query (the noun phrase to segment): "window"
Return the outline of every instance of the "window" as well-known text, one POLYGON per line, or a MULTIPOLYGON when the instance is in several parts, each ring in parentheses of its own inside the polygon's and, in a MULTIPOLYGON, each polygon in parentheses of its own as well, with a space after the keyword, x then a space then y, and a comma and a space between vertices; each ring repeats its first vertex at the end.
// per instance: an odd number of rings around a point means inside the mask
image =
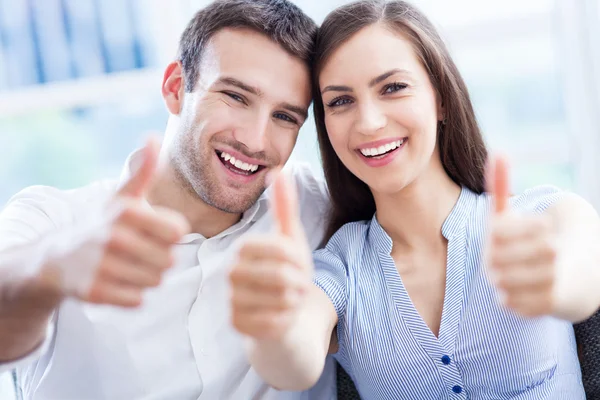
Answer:
POLYGON ((160 95, 163 67, 173 58, 182 26, 189 17, 186 1, 164 3, 160 0, 52 0, 29 3, 24 0, 0 0, 0 147, 3 155, 0 159, 0 204, 5 204, 11 195, 28 186, 38 184, 69 188, 80 186, 97 179, 118 176, 128 152, 144 143, 143 139, 148 132, 163 132, 168 117, 160 95))

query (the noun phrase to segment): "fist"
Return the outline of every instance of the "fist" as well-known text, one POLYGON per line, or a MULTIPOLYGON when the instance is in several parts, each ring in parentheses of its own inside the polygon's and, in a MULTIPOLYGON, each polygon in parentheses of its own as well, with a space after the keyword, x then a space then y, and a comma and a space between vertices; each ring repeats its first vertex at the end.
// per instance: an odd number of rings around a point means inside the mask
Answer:
POLYGON ((487 248, 487 262, 494 282, 505 305, 523 316, 532 317, 550 314, 554 311, 554 291, 557 253, 556 246, 556 235, 551 218, 547 215, 519 215, 509 209, 509 186, 507 161, 498 157, 488 174, 493 203, 491 215, 487 248))
POLYGON ((252 338, 277 340, 284 336, 292 325, 295 317, 302 306, 305 296, 312 283, 313 266, 311 252, 300 221, 297 202, 297 196, 294 189, 284 175, 280 173, 273 186, 274 193, 272 207, 275 213, 276 229, 272 234, 253 238, 244 243, 239 250, 237 259, 230 273, 232 318, 233 325, 239 332, 252 338))

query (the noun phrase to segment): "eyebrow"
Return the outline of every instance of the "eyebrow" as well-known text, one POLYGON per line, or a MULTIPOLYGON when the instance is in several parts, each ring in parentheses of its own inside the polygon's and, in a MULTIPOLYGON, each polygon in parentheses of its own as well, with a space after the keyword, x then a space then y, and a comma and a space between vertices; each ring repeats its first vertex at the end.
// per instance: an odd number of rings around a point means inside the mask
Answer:
POLYGON ((372 87, 378 84, 392 76, 399 73, 409 74, 410 73, 406 70, 402 69, 394 69, 380 75, 369 82, 369 87, 372 87))
POLYGON ((261 97, 263 94, 261 90, 255 87, 253 87, 237 79, 230 77, 222 77, 216 82, 223 84, 233 86, 257 96, 261 97))
MULTIPOLYGON (((392 76, 398 73, 402 73, 409 74, 408 70, 400 69, 393 69, 378 76, 372 79, 369 83, 369 87, 372 87, 378 84, 392 76)), ((321 95, 329 91, 348 92, 352 92, 353 90, 351 87, 342 85, 331 85, 324 88, 321 92, 321 95)))
POLYGON ((343 92, 352 92, 353 90, 349 86, 331 85, 326 87, 321 91, 321 94, 323 94, 330 91, 343 92))
POLYGON ((288 111, 298 114, 304 121, 308 118, 308 114, 307 110, 303 107, 294 105, 289 103, 284 103, 280 105, 282 106, 281 107, 288 111))

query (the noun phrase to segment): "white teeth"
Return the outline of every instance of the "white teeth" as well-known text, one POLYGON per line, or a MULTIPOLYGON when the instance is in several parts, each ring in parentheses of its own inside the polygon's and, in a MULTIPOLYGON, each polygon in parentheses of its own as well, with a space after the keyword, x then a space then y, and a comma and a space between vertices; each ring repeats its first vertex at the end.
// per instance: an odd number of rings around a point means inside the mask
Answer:
POLYGON ((405 139, 401 139, 378 147, 379 148, 368 148, 360 150, 363 155, 371 157, 378 156, 386 153, 401 146, 404 142, 405 139))
POLYGON ((229 154, 225 152, 221 152, 221 153, 220 157, 224 160, 235 166, 236 168, 251 172, 254 172, 258 170, 259 166, 257 165, 250 164, 243 162, 240 160, 236 160, 236 158, 229 154))

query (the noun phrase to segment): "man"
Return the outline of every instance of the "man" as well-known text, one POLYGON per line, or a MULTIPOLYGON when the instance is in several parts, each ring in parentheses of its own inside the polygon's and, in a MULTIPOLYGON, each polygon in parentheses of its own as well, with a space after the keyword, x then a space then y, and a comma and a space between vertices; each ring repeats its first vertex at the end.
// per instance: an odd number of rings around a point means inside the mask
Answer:
MULTIPOLYGON (((280 399, 329 398, 335 387, 329 376, 323 377, 323 391, 310 393, 282 393, 262 382, 245 357, 243 338, 231 327, 226 272, 236 245, 247 233, 271 230, 272 217, 267 208, 269 191, 265 191, 267 174, 281 167, 290 156, 311 100, 309 62, 317 26, 288 0, 226 0, 216 2, 197 13, 181 37, 178 60, 167 67, 161 89, 170 116, 161 150, 153 141, 129 158, 121 182, 101 182, 67 192, 42 186, 29 188, 15 196, 0 215, 0 359, 1 370, 17 368, 26 399, 280 399)), ((320 243, 327 195, 322 184, 303 168, 292 171, 300 193, 301 212, 305 230, 314 248, 320 243)))

